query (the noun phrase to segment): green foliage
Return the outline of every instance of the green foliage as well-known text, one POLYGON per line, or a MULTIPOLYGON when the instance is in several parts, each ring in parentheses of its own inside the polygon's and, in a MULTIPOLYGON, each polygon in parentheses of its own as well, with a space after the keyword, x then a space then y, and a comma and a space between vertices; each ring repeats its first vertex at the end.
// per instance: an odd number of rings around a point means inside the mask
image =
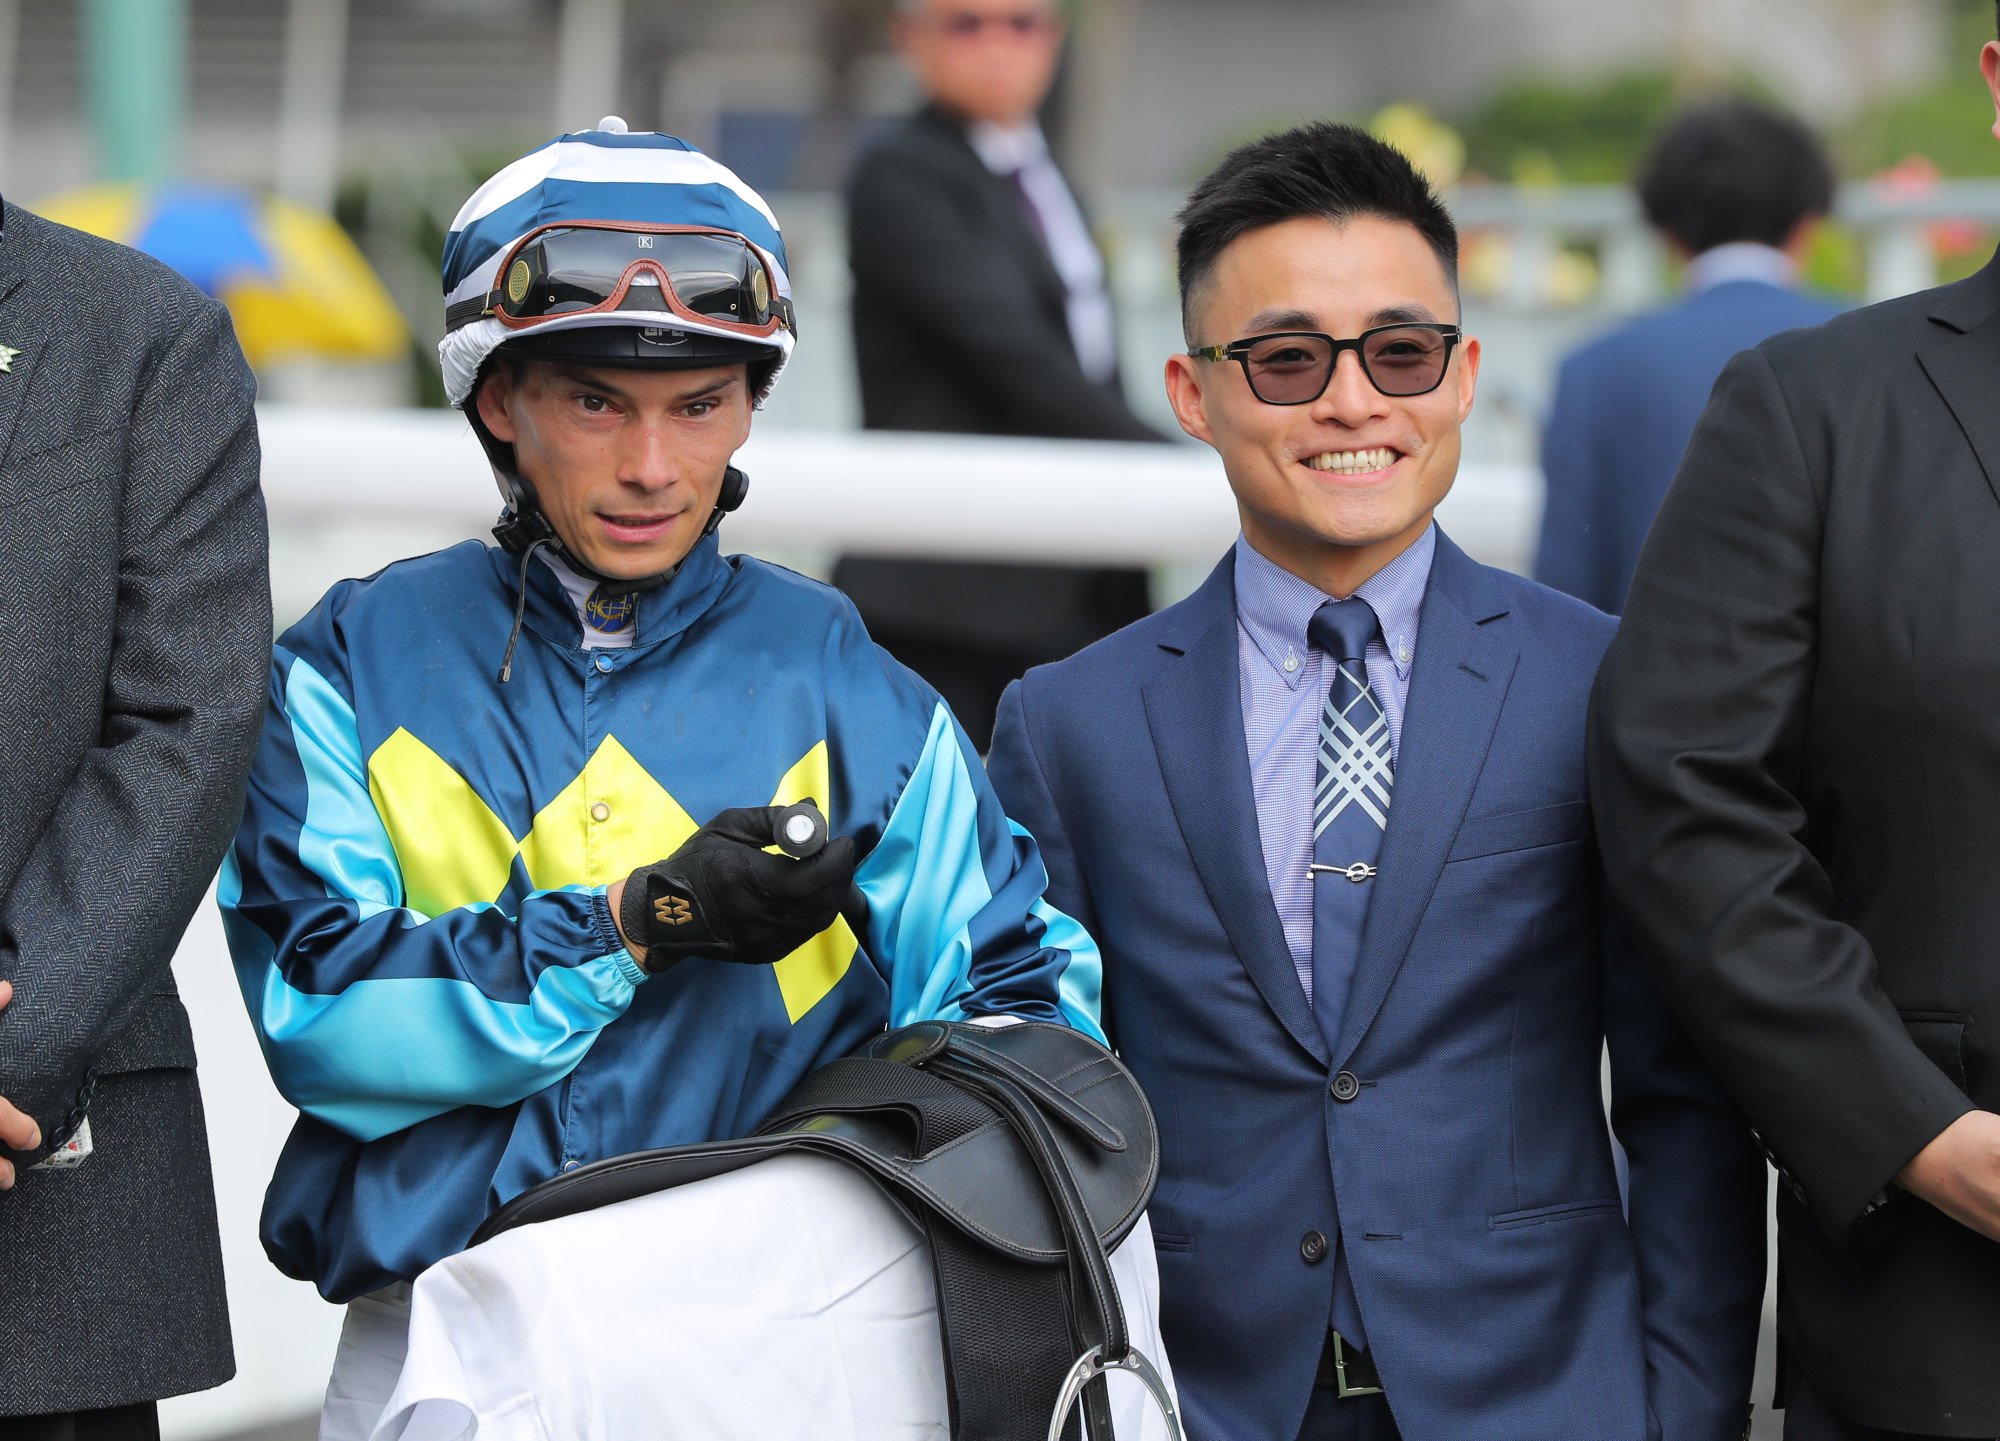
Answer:
POLYGON ((1865 254, 1861 237, 1851 227, 1829 221, 1815 228, 1800 261, 1800 276, 1806 288, 1824 295, 1859 296, 1865 291, 1865 254))
POLYGON ((1581 84, 1541 77, 1525 77, 1500 90, 1480 108, 1458 119, 1466 144, 1468 170, 1498 181, 1559 179, 1563 183, 1621 183, 1628 179, 1653 133, 1674 109, 1676 98, 1672 79, 1665 73, 1641 70, 1581 84))
POLYGON ((2000 174, 2000 148, 1991 131, 1994 119, 1993 102, 1976 69, 1969 63, 1957 66, 1930 88, 1893 99, 1864 115, 1838 139, 1837 150, 1847 174, 1870 175, 1917 155, 1928 159, 1943 176, 1990 177, 2000 174))
MULTIPOLYGON (((1692 98, 1666 69, 1648 69, 1583 81, 1531 75, 1516 79, 1475 109, 1451 117, 1465 138, 1468 172, 1502 182, 1537 184, 1628 183, 1656 130, 1679 106, 1692 98)), ((1936 79, 1924 88, 1876 103, 1827 141, 1841 173, 1851 177, 1870 176, 1913 157, 1925 157, 1943 176, 2000 177, 2000 144, 1992 138, 1993 104, 1977 69, 1979 46, 1996 35, 1993 0, 1953 0, 1936 79)), ((1754 76, 1738 75, 1721 88, 1769 103, 1780 103, 1754 76)))
POLYGON ((451 161, 421 179, 388 171, 351 174, 341 185, 333 206, 334 217, 357 239, 386 278, 392 274, 424 277, 422 286, 404 287, 397 297, 411 331, 411 357, 417 405, 440 408, 447 405, 435 347, 442 330, 443 306, 438 280, 447 223, 462 201, 490 176, 540 142, 525 136, 516 147, 490 142, 452 156, 451 161), (422 204, 410 193, 413 186, 421 191, 422 204))
POLYGON ((2000 175, 2000 147, 1990 131, 1994 120, 1993 103, 1979 72, 1977 57, 1983 44, 1997 37, 1993 0, 1952 0, 1936 75, 1930 85, 1873 106, 1836 138, 1836 150, 1845 173, 1858 176, 1871 175, 1917 157, 1926 158, 1941 176, 1986 178, 2000 175))

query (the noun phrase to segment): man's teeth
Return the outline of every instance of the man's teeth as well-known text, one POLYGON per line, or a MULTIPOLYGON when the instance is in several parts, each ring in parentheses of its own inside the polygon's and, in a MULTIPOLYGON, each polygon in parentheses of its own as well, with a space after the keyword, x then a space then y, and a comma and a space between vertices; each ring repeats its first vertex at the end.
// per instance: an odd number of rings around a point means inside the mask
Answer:
POLYGON ((1383 448, 1324 453, 1309 459, 1306 463, 1315 470, 1349 474, 1368 473, 1388 468, 1395 460, 1398 454, 1393 448, 1383 448))

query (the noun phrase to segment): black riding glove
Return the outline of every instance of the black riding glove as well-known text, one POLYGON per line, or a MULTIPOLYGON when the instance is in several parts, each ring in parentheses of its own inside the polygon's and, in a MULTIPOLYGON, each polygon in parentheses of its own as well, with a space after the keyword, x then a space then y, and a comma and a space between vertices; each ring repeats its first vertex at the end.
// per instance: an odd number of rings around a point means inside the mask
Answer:
POLYGON ((807 860, 764 850, 777 842, 778 818, 792 808, 756 807, 722 810, 668 858, 633 871, 621 897, 619 920, 628 939, 646 948, 645 969, 654 974, 691 955, 745 964, 774 964, 832 924, 849 892, 857 858, 852 837, 836 837, 807 860))

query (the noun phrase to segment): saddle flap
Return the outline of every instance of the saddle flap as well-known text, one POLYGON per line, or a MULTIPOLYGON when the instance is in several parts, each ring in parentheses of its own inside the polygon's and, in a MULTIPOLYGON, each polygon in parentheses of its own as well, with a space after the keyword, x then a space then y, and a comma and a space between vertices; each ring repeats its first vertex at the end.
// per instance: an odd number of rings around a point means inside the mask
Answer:
POLYGON ((1027 1147, 991 1100, 948 1078, 946 1058, 1016 1079, 1025 1072, 1034 1084, 1022 1087, 1057 1124, 1050 1127, 1090 1219, 1107 1251, 1122 1241, 1144 1210, 1157 1180, 1158 1145, 1152 1114, 1134 1078, 1108 1050, 1067 1027, 1031 1022, 991 1031, 927 1021, 884 1033, 852 1056, 820 1067, 795 1088, 756 1136, 637 1152, 588 1164, 535 1186, 502 1207, 475 1232, 472 1245, 517 1225, 553 1219, 732 1171, 784 1149, 814 1149, 863 1167, 902 1204, 927 1207, 970 1238, 1024 1262, 1059 1265, 1068 1255, 1060 1218, 1027 1147))
MULTIPOLYGON (((924 1063, 989 1109, 994 1124, 954 1145, 928 1151, 910 1165, 912 1182, 922 1186, 931 1204, 962 1231, 1021 1259, 1056 1264, 1067 1255, 1060 1219, 1032 1155, 985 1089, 966 1086, 982 1070, 1025 1092, 1046 1121, 1092 1225, 1107 1250, 1123 1239, 1146 1207, 1157 1179, 1158 1139, 1151 1111, 1134 1077, 1110 1051, 1081 1033, 1059 1025, 1030 1022, 997 1029, 952 1026, 948 1047, 924 1063)), ((890 1032, 877 1045, 893 1041, 900 1033, 890 1032)))
POLYGON ((1012 1058, 1003 1051, 974 1038, 969 1027, 958 1031, 951 1039, 951 1049, 981 1066, 997 1071, 1022 1088, 1052 1115, 1064 1121, 1104 1149, 1121 1152, 1128 1145, 1124 1133, 1058 1084, 1012 1058))

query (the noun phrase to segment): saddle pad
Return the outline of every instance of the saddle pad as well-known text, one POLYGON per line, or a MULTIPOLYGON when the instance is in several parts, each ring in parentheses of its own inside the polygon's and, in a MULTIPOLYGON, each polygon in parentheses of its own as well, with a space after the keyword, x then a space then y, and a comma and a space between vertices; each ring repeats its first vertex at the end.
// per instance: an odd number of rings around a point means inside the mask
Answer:
MULTIPOLYGON (((807 1434, 821 1441, 942 1441, 949 1432, 933 1279, 921 1232, 861 1171, 835 1158, 789 1151, 708 1179, 509 1231, 430 1268, 415 1283, 407 1359, 374 1441, 759 1441, 807 1434)), ((1134 1342, 1172 1380, 1158 1331, 1158 1281, 1149 1226, 1142 1216, 1111 1262, 1134 1342)), ((1165 1441, 1165 1423, 1134 1377, 1113 1373, 1110 1396, 1118 1441, 1165 1441)))

